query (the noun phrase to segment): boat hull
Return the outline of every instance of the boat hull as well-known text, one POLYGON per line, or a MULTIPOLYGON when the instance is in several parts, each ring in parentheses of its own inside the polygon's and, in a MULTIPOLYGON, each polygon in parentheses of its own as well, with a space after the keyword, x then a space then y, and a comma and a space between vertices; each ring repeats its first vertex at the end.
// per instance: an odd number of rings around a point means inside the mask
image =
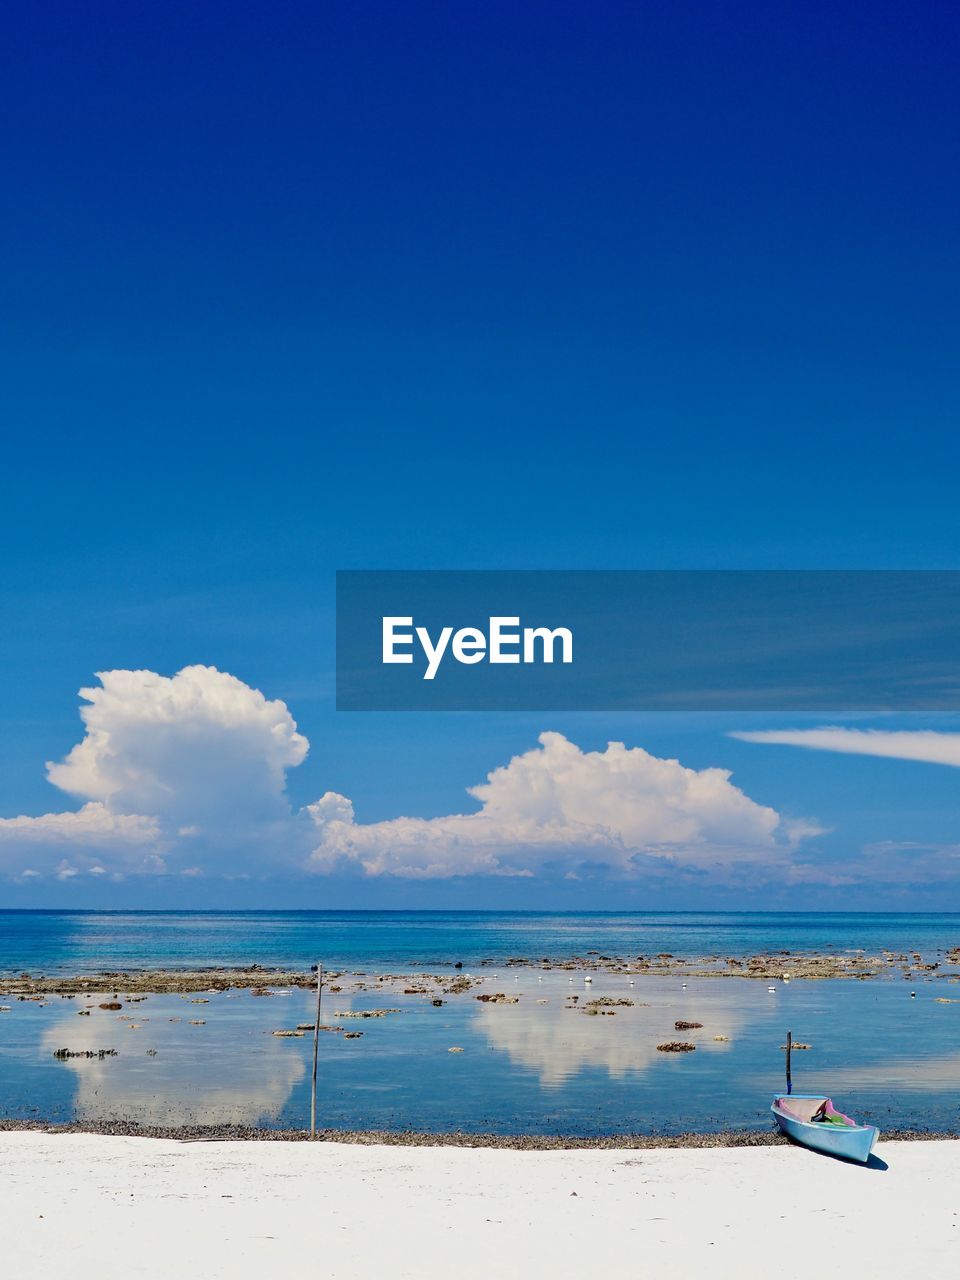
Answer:
POLYGON ((806 1121, 784 1111, 780 1103, 822 1102, 824 1098, 811 1095, 792 1095, 788 1097, 778 1096, 774 1098, 771 1110, 782 1132, 793 1141, 810 1149, 832 1156, 862 1163, 866 1163, 879 1137, 879 1130, 872 1126, 824 1124, 806 1121))

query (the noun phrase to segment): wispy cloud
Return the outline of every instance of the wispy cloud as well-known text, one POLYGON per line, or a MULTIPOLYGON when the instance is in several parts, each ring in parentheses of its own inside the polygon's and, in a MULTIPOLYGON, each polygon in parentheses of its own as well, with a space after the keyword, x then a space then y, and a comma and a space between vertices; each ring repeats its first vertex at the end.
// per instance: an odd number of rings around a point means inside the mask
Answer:
POLYGON ((801 747, 816 750, 933 763, 960 768, 960 733, 941 732, 926 730, 904 730, 900 731, 846 728, 835 726, 825 726, 820 728, 732 732, 729 736, 747 742, 801 747))

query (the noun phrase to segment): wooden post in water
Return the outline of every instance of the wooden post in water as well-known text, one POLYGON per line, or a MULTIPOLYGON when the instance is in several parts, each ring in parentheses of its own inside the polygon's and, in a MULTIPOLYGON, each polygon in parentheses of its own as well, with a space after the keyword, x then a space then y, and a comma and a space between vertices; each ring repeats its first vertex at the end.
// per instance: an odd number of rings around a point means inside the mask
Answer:
POLYGON ((312 1080, 311 1091, 311 1139, 315 1139, 316 1133, 316 1100, 319 1032, 323 978, 323 968, 322 963, 317 965, 317 995, 313 1042, 312 1080))
POLYGON ((792 1053, 792 1032, 788 1030, 786 1038, 786 1081, 787 1093, 789 1096, 792 1092, 791 1057, 792 1053))

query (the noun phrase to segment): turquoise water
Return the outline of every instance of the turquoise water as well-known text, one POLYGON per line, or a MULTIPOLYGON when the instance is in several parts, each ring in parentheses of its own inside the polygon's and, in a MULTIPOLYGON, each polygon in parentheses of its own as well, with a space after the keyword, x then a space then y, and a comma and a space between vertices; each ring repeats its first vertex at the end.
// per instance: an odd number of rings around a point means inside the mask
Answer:
MULTIPOLYGON (((845 1110, 883 1127, 960 1129, 960 999, 960 983, 838 980, 776 984, 728 979, 635 978, 597 973, 589 986, 578 974, 486 973, 482 986, 435 1007, 429 997, 395 990, 358 991, 350 980, 324 996, 323 1022, 364 1033, 355 1040, 327 1032, 320 1036, 320 1124, 333 1127, 582 1135, 768 1128, 770 1095, 782 1086, 785 1030, 811 1048, 794 1054, 794 1082, 798 1092, 828 1091, 845 1110), (611 1016, 585 1016, 567 997, 631 999, 611 1016), (678 1037, 697 1044, 694 1052, 667 1056, 655 1046, 678 1037), (517 996, 516 1004, 482 1003, 477 990, 517 996), (380 1018, 348 1019, 345 1014, 375 1007, 397 1010, 380 1018), (703 1023, 700 1030, 675 1032, 677 1019, 703 1023)), ((148 1124, 227 1123, 300 1128, 308 1125, 311 1038, 276 1038, 271 1032, 313 1020, 314 995, 299 988, 262 999, 244 991, 194 996, 150 996, 116 1011, 99 1009, 102 998, 52 999, 43 1004, 6 997, 0 1019, 0 1115, 21 1118, 92 1121, 122 1119, 148 1124), (55 1059, 60 1048, 118 1051, 106 1059, 55 1059)))
MULTIPOLYGON (((320 1036, 321 1123, 333 1127, 518 1132, 575 1135, 768 1127, 770 1094, 781 1087, 785 1030, 812 1047, 795 1055, 794 1079, 797 1090, 830 1092, 845 1110, 881 1126, 960 1130, 960 982, 946 964, 924 980, 882 979, 777 982, 647 976, 634 978, 597 970, 588 985, 584 973, 500 967, 508 957, 633 956, 668 951, 685 958, 777 951, 918 951, 931 958, 960 943, 960 916, 931 914, 595 913, 118 913, 4 912, 0 914, 0 971, 46 973, 257 963, 302 969, 317 961, 349 972, 325 998, 323 1021, 364 1033, 356 1039, 329 1032, 320 1036), (434 1007, 431 995, 405 995, 403 982, 365 991, 382 972, 442 971, 458 961, 483 984, 434 1007), (609 1015, 585 1016, 578 1005, 603 996, 630 1001, 609 1015), (696 1043, 695 1052, 667 1056, 656 1045, 679 1037, 696 1043), (380 1018, 337 1017, 373 1007, 397 1010, 380 1018), (479 992, 503 992, 517 1003, 483 1003, 479 992), (676 1033, 676 1020, 703 1022, 702 1029, 676 1033)), ((297 989, 259 998, 246 991, 125 1000, 121 1012, 99 1009, 102 999, 0 1000, 0 1115, 7 1117, 303 1127, 308 1121, 311 1038, 277 1038, 271 1033, 313 1020, 313 993, 297 989), (116 1049, 115 1057, 58 1059, 61 1050, 116 1049)))
POLYGON ((593 950, 604 954, 630 956, 668 951, 682 957, 778 951, 920 950, 925 956, 960 944, 960 914, 902 913, 698 913, 287 912, 39 912, 0 911, 0 972, 56 973, 158 966, 175 968, 256 963, 302 969, 321 959, 329 966, 479 964, 484 958, 500 962, 511 956, 564 958, 593 950))

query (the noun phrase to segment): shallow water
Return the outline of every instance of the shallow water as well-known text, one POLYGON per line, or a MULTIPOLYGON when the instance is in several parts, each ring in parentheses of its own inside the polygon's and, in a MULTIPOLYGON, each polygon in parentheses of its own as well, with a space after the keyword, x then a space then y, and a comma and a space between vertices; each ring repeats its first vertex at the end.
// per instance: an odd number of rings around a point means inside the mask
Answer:
MULTIPOLYGON (((352 990, 347 978, 340 993, 325 992, 323 1022, 364 1032, 358 1040, 327 1032, 320 1035, 319 1116, 321 1126, 578 1135, 769 1127, 769 1098, 782 1086, 785 1031, 813 1047, 794 1054, 794 1088, 799 1092, 830 1092, 842 1109, 881 1127, 957 1129, 960 1125, 960 1001, 960 983, 942 980, 912 985, 895 979, 775 983, 725 979, 635 978, 597 972, 591 985, 562 972, 484 971, 482 985, 435 1008, 428 996, 352 990), (602 997, 633 999, 612 1016, 589 1016, 569 1006, 572 992, 583 1002, 602 997), (656 1045, 676 1038, 696 1042, 695 1053, 658 1053, 656 1045), (366 1008, 398 1009, 380 1019, 336 1018, 366 1008), (519 996, 518 1004, 481 1003, 479 991, 519 996), (703 1030, 676 1032, 677 1019, 703 1022, 703 1030)), ((308 1122, 311 1037, 277 1039, 271 1032, 313 1020, 314 993, 294 990, 263 998, 241 991, 195 996, 160 995, 108 1012, 97 1007, 106 997, 53 998, 44 1004, 5 997, 10 1012, 0 1013, 0 1113, 6 1117, 89 1121, 120 1118, 151 1124, 223 1123, 303 1128, 308 1122), (117 1057, 60 1061, 52 1055, 58 1049, 116 1048, 117 1057)))
POLYGON ((330 967, 381 965, 434 966, 460 961, 471 966, 486 958, 501 962, 510 956, 564 958, 594 950, 605 954, 634 956, 668 951, 682 957, 784 950, 813 952, 887 949, 932 954, 960 944, 960 914, 904 913, 822 913, 698 912, 694 913, 398 912, 44 912, 0 911, 0 971, 54 974, 151 967, 181 968, 252 963, 302 969, 321 959, 330 967))

